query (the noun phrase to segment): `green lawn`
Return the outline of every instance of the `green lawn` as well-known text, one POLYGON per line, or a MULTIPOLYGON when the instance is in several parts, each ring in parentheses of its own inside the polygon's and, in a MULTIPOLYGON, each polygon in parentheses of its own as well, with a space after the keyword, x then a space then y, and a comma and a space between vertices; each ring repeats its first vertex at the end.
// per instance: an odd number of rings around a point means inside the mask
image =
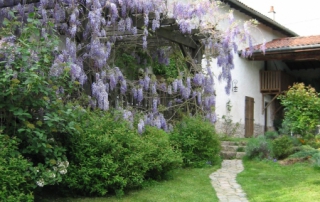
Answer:
POLYGON ((122 199, 118 199, 115 197, 93 198, 77 198, 79 199, 66 198, 52 199, 54 198, 40 199, 36 201, 57 202, 119 202, 117 201, 124 202, 218 202, 215 192, 210 182, 209 175, 213 172, 219 168, 216 165, 215 167, 196 169, 180 169, 173 171, 173 179, 171 180, 160 182, 156 182, 149 186, 141 190, 137 191, 132 191, 126 194, 122 199))
POLYGON ((313 168, 310 164, 304 163, 299 163, 292 165, 283 166, 272 161, 252 161, 244 160, 244 164, 245 170, 237 176, 237 180, 247 194, 250 201, 251 202, 315 202, 320 201, 320 171, 313 168))

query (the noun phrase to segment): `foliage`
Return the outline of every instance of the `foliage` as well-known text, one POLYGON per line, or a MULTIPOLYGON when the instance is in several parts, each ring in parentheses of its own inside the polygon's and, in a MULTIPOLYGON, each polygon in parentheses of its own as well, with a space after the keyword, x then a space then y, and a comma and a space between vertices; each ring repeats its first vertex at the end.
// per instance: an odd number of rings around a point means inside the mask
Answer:
MULTIPOLYGON (((26 23, 21 23, 16 20, 11 21, 3 20, 4 27, 1 28, 0 35, 3 36, 1 52, 0 75, 0 105, 2 116, 2 122, 1 126, 5 134, 16 137, 20 141, 19 150, 23 156, 29 159, 34 165, 34 170, 38 170, 33 179, 35 184, 41 187, 45 185, 54 184, 60 181, 62 176, 67 172, 68 162, 65 156, 65 148, 61 145, 61 141, 65 135, 74 129, 73 122, 66 122, 64 118, 72 113, 72 106, 66 107, 63 105, 67 98, 73 95, 73 90, 77 84, 69 80, 67 72, 59 78, 49 76, 50 67, 54 59, 54 52, 58 51, 57 49, 59 41, 52 24, 43 25, 35 13, 30 13, 26 23), (17 27, 21 27, 19 35, 15 35, 17 27), (46 29, 50 34, 43 33, 46 29)), ((68 67, 67 62, 64 66, 68 67)))
POLYGON ((320 148, 320 135, 317 135, 312 138, 305 140, 305 144, 310 145, 312 147, 316 149, 320 148))
POLYGON ((227 114, 222 116, 223 124, 222 122, 223 126, 222 133, 228 137, 233 137, 236 133, 240 126, 240 122, 234 123, 233 122, 231 113, 232 107, 230 99, 226 104, 227 114))
POLYGON ((198 201, 205 202, 217 202, 219 201, 212 186, 208 177, 211 173, 216 171, 220 166, 213 166, 211 167, 202 168, 186 169, 176 169, 169 173, 174 178, 159 182, 155 181, 149 182, 145 189, 131 191, 120 199, 116 196, 104 197, 99 197, 91 198, 93 197, 70 198, 57 198, 58 196, 54 193, 46 193, 46 195, 40 198, 35 198, 42 202, 53 202, 51 201, 60 202, 120 202, 118 201, 127 202, 157 201, 192 202, 198 201))
POLYGON ((189 167, 201 167, 207 164, 214 164, 218 163, 221 146, 213 125, 199 117, 185 117, 181 122, 177 124, 174 130, 170 136, 172 143, 174 147, 182 152, 184 166, 189 167))
POLYGON ((267 139, 272 139, 270 140, 276 139, 279 135, 277 131, 266 131, 268 132, 264 132, 266 133, 264 134, 267 139))
POLYGON ((177 47, 173 46, 174 47, 159 47, 153 51, 149 54, 141 49, 140 50, 136 48, 133 50, 129 48, 119 48, 116 50, 115 57, 114 65, 121 68, 122 72, 126 75, 127 79, 136 80, 140 77, 144 77, 143 74, 148 72, 156 75, 160 75, 164 77, 164 79, 173 79, 178 77, 180 72, 182 72, 187 69, 186 64, 186 59, 182 55, 181 51, 177 47), (145 73, 144 69, 148 69, 145 73))
POLYGON ((272 141, 273 154, 275 158, 279 159, 283 159, 287 157, 294 152, 293 147, 294 146, 293 143, 292 139, 287 135, 283 135, 279 137, 278 137, 272 141))
POLYGON ((285 108, 285 116, 283 124, 287 126, 289 130, 295 133, 300 134, 304 137, 310 137, 315 131, 316 127, 319 123, 320 111, 320 103, 319 96, 315 89, 310 86, 305 86, 304 83, 295 83, 287 92, 285 95, 279 96, 281 103, 285 108))
POLYGON ((308 145, 301 145, 303 146, 299 147, 300 151, 296 152, 293 154, 288 157, 290 158, 310 158, 315 154, 319 152, 319 150, 313 148, 308 145))
POLYGON ((315 153, 312 157, 312 159, 311 159, 315 167, 320 168, 320 152, 315 153))
POLYGON ((129 128, 129 124, 118 116, 114 116, 110 113, 98 112, 92 112, 80 110, 76 113, 78 113, 79 122, 82 126, 81 132, 72 134, 68 138, 68 156, 70 160, 70 167, 68 171, 68 175, 63 179, 61 190, 67 189, 67 194, 90 195, 102 196, 108 193, 115 193, 119 196, 123 195, 125 190, 140 187, 146 179, 160 179, 164 177, 167 172, 177 167, 181 164, 181 159, 180 154, 174 151, 170 146, 168 134, 158 129, 147 127, 145 133, 140 136, 135 130, 129 128))
POLYGON ((270 140, 266 139, 266 137, 262 136, 258 136, 257 138, 253 138, 248 141, 246 148, 246 156, 250 159, 256 158, 260 159, 267 158, 272 156, 272 144, 270 140))
POLYGON ((178 151, 174 151, 171 146, 170 143, 169 135, 165 132, 154 127, 147 127, 145 132, 143 133, 142 138, 145 144, 144 148, 146 155, 144 159, 148 164, 148 170, 146 174, 146 179, 155 179, 157 180, 164 179, 166 174, 173 169, 181 165, 182 159, 181 155, 178 151))
POLYGON ((18 142, 16 138, 11 138, 8 136, 0 133, 0 195, 0 200, 9 202, 24 201, 28 202, 33 201, 33 190, 35 186, 34 182, 32 180, 34 173, 31 172, 32 164, 19 153, 18 148, 18 142))

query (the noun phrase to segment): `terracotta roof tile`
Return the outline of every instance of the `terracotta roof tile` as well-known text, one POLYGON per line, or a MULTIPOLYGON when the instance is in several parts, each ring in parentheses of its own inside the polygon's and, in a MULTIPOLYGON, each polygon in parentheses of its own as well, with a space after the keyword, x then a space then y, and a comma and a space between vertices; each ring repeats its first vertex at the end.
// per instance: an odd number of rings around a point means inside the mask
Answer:
MULTIPOLYGON (((275 39, 266 43, 265 48, 266 46, 266 50, 270 49, 285 48, 290 48, 308 45, 315 45, 320 44, 320 35, 316 35, 314 36, 293 37, 290 37, 275 39)), ((254 46, 254 49, 257 50, 260 48, 261 44, 254 46)))

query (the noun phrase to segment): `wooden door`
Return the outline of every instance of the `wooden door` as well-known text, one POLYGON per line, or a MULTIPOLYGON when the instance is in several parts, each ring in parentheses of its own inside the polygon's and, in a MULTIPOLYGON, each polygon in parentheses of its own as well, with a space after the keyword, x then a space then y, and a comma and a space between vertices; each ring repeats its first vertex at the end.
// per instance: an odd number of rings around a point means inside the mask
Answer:
POLYGON ((246 95, 245 100, 245 137, 251 137, 253 136, 254 128, 254 98, 248 97, 246 95))
MULTIPOLYGON (((264 128, 264 132, 267 132, 268 130, 268 108, 266 108, 265 111, 265 116, 264 117, 265 121, 264 125, 265 123, 264 128)), ((265 107, 269 106, 268 105, 268 102, 265 102, 265 107)))

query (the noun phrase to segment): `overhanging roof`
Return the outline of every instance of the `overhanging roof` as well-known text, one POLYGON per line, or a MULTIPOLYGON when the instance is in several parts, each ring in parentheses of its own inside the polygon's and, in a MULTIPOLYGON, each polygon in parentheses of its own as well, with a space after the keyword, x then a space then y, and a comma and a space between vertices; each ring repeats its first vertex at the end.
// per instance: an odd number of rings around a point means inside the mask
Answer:
POLYGON ((246 14, 252 18, 256 19, 257 20, 261 23, 266 25, 277 31, 278 31, 283 34, 290 37, 299 36, 299 35, 287 28, 273 20, 264 15, 249 7, 241 2, 237 0, 222 0, 222 2, 231 5, 229 6, 241 12, 246 14))
POLYGON ((260 50, 262 45, 262 44, 257 45, 253 47, 254 51, 251 57, 247 58, 250 60, 260 60, 264 61, 273 60, 280 60, 286 63, 291 70, 307 69, 311 69, 320 68, 320 35, 316 35, 314 36, 294 37, 290 37, 275 39, 265 44, 265 54, 260 50))

